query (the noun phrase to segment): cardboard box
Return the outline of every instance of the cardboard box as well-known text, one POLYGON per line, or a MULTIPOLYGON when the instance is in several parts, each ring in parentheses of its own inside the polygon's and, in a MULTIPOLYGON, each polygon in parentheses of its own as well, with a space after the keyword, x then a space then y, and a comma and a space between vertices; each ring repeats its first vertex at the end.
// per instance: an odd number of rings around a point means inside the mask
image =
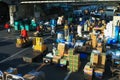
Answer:
POLYGON ((61 58, 61 56, 54 56, 52 60, 53 63, 59 63, 59 62, 61 58))
POLYGON ((106 59, 106 55, 103 53, 99 55, 98 65, 102 65, 105 66, 106 59))
POLYGON ((34 80, 35 78, 36 77, 30 74, 27 74, 23 76, 24 79, 29 80, 34 80))
POLYGON ((92 65, 93 67, 93 65, 97 65, 98 63, 98 54, 91 54, 91 58, 90 61, 92 65))
POLYGON ((61 59, 61 56, 57 55, 52 58, 54 58, 61 59))
POLYGON ((102 43, 97 43, 97 47, 102 47, 102 43))
POLYGON ((68 51, 68 55, 73 55, 74 53, 74 49, 69 49, 68 51))
POLYGON ((52 62, 58 64, 60 60, 61 59, 54 58, 53 57, 52 62))
POLYGON ((103 77, 104 69, 100 68, 96 68, 95 67, 94 72, 95 77, 100 78, 102 78, 103 77))
POLYGON ((97 42, 96 41, 92 41, 92 48, 96 48, 97 44, 97 42))
POLYGON ((86 46, 82 46, 81 49, 82 51, 86 51, 86 46))
POLYGON ((61 51, 62 50, 63 52, 66 48, 66 44, 62 43, 59 43, 57 49, 61 51))
POLYGON ((83 70, 84 72, 84 74, 86 74, 90 76, 94 75, 93 74, 93 68, 91 68, 91 63, 89 61, 85 66, 83 70))
POLYGON ((64 56, 68 56, 68 50, 65 50, 64 52, 64 56))
POLYGON ((58 55, 62 57, 64 55, 64 51, 62 50, 57 50, 59 51, 58 55))
POLYGON ((99 52, 100 51, 101 54, 103 50, 102 47, 98 47, 96 48, 99 52))
POLYGON ((65 65, 67 65, 68 64, 66 59, 60 59, 60 64, 65 65))
POLYGON ((16 47, 19 48, 23 47, 22 46, 21 44, 17 44, 16 42, 16 47))

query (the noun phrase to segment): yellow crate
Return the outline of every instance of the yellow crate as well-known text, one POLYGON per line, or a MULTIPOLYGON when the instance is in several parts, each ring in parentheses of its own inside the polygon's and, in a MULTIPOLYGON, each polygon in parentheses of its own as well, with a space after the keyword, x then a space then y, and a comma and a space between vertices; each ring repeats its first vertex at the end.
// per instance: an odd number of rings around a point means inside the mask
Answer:
POLYGON ((23 43, 23 39, 17 39, 17 44, 22 44, 23 43))

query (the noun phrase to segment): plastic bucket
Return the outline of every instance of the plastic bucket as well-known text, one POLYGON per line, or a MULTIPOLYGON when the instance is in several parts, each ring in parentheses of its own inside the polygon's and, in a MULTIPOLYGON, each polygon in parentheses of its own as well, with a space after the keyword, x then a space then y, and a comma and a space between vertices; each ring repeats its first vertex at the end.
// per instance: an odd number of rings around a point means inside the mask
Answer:
POLYGON ((14 29, 17 30, 19 30, 19 22, 17 21, 15 21, 14 25, 14 29))
POLYGON ((120 32, 118 38, 119 44, 120 42, 120 32))
POLYGON ((73 38, 73 35, 69 35, 67 40, 68 42, 72 42, 73 38))
POLYGON ((88 56, 86 56, 88 55, 84 53, 80 53, 80 59, 87 59, 88 56))
POLYGON ((115 38, 118 42, 119 31, 119 27, 117 25, 115 28, 115 38))
POLYGON ((112 39, 111 43, 114 44, 118 41, 116 39, 112 39))
POLYGON ((106 43, 108 44, 112 44, 112 38, 108 38, 106 43))
POLYGON ((61 32, 60 31, 57 35, 57 39, 63 39, 63 33, 61 32))
POLYGON ((56 42, 59 43, 65 43, 66 40, 64 39, 57 39, 56 42))
POLYGON ((67 37, 69 33, 69 30, 64 30, 64 36, 67 37))

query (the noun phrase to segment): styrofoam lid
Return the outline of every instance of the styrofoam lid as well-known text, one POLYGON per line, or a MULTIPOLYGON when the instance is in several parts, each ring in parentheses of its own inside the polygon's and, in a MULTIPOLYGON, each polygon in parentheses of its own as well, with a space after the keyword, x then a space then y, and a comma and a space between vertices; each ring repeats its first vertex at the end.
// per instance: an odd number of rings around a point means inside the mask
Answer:
POLYGON ((99 54, 100 54, 100 51, 96 50, 92 50, 92 53, 99 54))
POLYGON ((92 20, 95 20, 94 16, 93 18, 92 16, 92 20))

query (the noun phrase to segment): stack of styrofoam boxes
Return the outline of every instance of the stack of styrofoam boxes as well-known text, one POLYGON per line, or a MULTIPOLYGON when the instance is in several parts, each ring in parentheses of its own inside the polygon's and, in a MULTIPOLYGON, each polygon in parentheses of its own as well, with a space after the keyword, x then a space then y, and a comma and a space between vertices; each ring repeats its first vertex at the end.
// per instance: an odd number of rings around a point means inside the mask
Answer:
POLYGON ((102 78, 105 68, 105 65, 106 57, 105 53, 100 53, 92 52, 91 55, 90 64, 91 62, 91 67, 95 68, 94 69, 94 71, 95 77, 100 78, 102 78))
POLYGON ((79 54, 72 54, 74 53, 74 49, 69 49, 68 51, 69 57, 68 55, 69 59, 68 57, 69 64, 67 68, 71 71, 74 72, 78 71, 80 67, 80 61, 79 56, 80 58, 79 54))
POLYGON ((88 26, 86 21, 84 24, 84 31, 87 31, 88 30, 88 26))
POLYGON ((82 37, 82 26, 78 25, 77 28, 77 32, 79 37, 82 37))
POLYGON ((112 39, 113 33, 113 25, 112 27, 113 22, 111 20, 108 24, 107 22, 106 29, 105 28, 104 32, 105 37, 111 37, 112 39))

